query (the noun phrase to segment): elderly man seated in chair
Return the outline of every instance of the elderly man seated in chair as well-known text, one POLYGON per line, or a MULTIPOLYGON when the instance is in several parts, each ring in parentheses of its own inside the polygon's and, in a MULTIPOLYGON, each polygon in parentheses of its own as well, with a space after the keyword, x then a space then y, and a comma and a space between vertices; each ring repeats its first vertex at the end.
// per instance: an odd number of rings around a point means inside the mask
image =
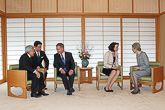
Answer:
POLYGON ((31 91, 31 97, 33 97, 38 98, 42 96, 42 95, 45 96, 50 95, 46 93, 42 90, 45 88, 43 76, 43 73, 41 73, 39 67, 38 69, 34 68, 32 59, 30 58, 35 55, 34 47, 30 45, 29 45, 25 47, 25 53, 20 57, 19 64, 19 69, 22 70, 26 70, 27 72, 27 76, 28 80, 32 80, 31 91))

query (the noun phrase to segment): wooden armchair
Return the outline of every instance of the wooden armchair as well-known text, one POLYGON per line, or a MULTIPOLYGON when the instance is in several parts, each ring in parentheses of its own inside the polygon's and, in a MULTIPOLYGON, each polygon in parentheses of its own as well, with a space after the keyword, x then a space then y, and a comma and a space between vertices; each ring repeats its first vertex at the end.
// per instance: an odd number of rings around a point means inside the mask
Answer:
MULTIPOLYGON (((7 82, 8 86, 8 96, 10 96, 20 98, 25 98, 26 100, 27 96, 27 91, 31 91, 31 88, 32 80, 27 80, 27 71, 25 70, 19 70, 19 65, 17 64, 15 65, 11 65, 9 66, 9 70, 7 70, 7 80, 8 84, 7 82), (21 95, 17 96, 13 94, 12 95, 10 88, 13 87, 21 87, 23 91, 23 93, 21 95)), ((43 72, 43 69, 41 69, 41 72, 43 72)))
MULTIPOLYGON (((138 80, 139 86, 140 88, 142 85, 143 84, 147 84, 145 85, 153 86, 153 93, 159 92, 159 91, 163 90, 163 66, 160 66, 160 62, 150 62, 149 65, 150 63, 151 72, 151 76, 147 76, 141 77, 142 78, 138 80), (161 83, 161 87, 157 90, 156 88, 156 84, 158 83, 161 83)), ((130 90, 132 90, 134 88, 132 82, 130 78, 130 90)), ((130 68, 130 72, 132 72, 136 66, 131 66, 130 68)))
MULTIPOLYGON (((103 61, 99 61, 96 67, 96 87, 99 92, 99 83, 107 83, 108 77, 109 76, 107 76, 102 73, 104 62, 103 61)), ((123 77, 122 68, 123 67, 119 66, 120 70, 120 75, 116 81, 118 86, 123 90, 123 77), (122 85, 119 84, 120 82, 121 84, 122 85)))
MULTIPOLYGON (((77 62, 75 62, 75 71, 74 84, 78 84, 79 90, 80 92, 80 84, 79 71, 79 66, 77 66, 77 62)), ((57 84, 63 84, 62 79, 61 77, 57 76, 57 70, 58 69, 54 68, 54 85, 55 91, 56 93, 57 84)))

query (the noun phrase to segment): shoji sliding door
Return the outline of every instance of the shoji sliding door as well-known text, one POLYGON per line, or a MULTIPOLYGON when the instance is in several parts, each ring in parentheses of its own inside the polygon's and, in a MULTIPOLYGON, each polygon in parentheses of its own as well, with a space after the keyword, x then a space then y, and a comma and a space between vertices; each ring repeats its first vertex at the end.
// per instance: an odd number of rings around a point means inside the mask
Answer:
POLYGON ((3 78, 3 73, 2 60, 2 39, 1 26, 1 17, 0 20, 0 80, 4 79, 3 78))
MULTIPOLYGON (((129 67, 136 64, 136 59, 135 55, 132 51, 131 45, 135 42, 140 42, 142 47, 142 51, 146 52, 149 57, 149 61, 156 61, 156 40, 155 29, 156 31, 155 22, 155 18, 122 18, 122 23, 121 22, 121 18, 90 18, 86 17, 85 20, 85 43, 93 46, 92 56, 89 61, 89 67, 94 67, 93 72, 93 77, 97 76, 96 75, 96 71, 95 67, 96 67, 98 61, 103 61, 104 55, 107 50, 108 52, 108 47, 110 43, 115 42, 119 42, 119 51, 118 49, 119 57, 119 63, 121 66, 121 38, 122 36, 123 42, 123 72, 124 76, 129 76, 129 67), (122 29, 123 31, 121 36, 121 23, 122 25, 122 29)), ((80 48, 82 40, 81 29, 81 18, 45 18, 45 24, 43 24, 43 18, 7 18, 7 64, 9 65, 14 64, 18 64, 20 56, 24 53, 25 47, 27 45, 33 45, 34 41, 37 40, 43 42, 43 34, 44 34, 43 30, 45 30, 45 51, 50 61, 48 73, 48 78, 54 78, 54 69, 53 64, 54 58, 54 54, 57 53, 56 48, 56 43, 64 43, 65 47, 65 51, 71 52, 76 62, 78 62, 78 65, 81 66, 81 61, 78 55, 78 51, 76 48, 78 44, 80 48), (43 29, 43 25, 45 25, 45 29, 43 29)), ((1 51, 0 62, 0 78, 2 78, 2 53, 1 51)), ((0 44, 0 49, 3 46, 0 44)))
POLYGON ((123 18, 123 52, 123 68, 124 76, 129 76, 130 66, 135 65, 137 65, 136 56, 137 55, 132 52, 132 44, 135 42, 139 42, 141 45, 142 51, 146 52, 148 56, 150 61, 156 61, 156 45, 155 24, 155 19, 153 18, 123 18))
POLYGON ((85 18, 85 41, 91 45, 95 46, 94 47, 93 50, 91 54, 92 54, 91 59, 89 61, 89 67, 94 67, 93 72, 93 77, 97 76, 96 75, 96 66, 98 61, 103 61, 104 56, 105 52, 109 50, 108 47, 110 43, 114 42, 118 42, 119 44, 119 51, 118 49, 119 57, 119 65, 121 62, 121 49, 120 51, 121 44, 120 46, 121 39, 120 22, 120 18, 85 18))
POLYGON ((42 42, 43 42, 43 18, 8 18, 7 21, 7 62, 8 66, 12 64, 19 64, 19 59, 21 55, 25 52, 25 46, 30 45, 34 45, 34 41, 38 40, 42 42))
POLYGON ((48 78, 53 78, 54 76, 54 69, 53 64, 54 58, 54 54, 57 53, 56 48, 57 43, 64 43, 65 52, 66 51, 71 52, 74 58, 75 62, 77 62, 80 67, 81 60, 78 56, 78 51, 76 49, 77 45, 81 45, 81 18, 45 18, 45 51, 49 59, 49 63, 48 78))

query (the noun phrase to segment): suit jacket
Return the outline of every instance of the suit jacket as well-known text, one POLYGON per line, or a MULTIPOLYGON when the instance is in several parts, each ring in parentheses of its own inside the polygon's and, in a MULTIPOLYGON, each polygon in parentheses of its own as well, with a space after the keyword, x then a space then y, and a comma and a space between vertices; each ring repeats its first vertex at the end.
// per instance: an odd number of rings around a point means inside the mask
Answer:
POLYGON ((27 72, 27 74, 33 74, 33 73, 35 70, 35 68, 34 68, 32 59, 28 57, 30 56, 27 55, 27 53, 25 53, 20 57, 19 62, 19 69, 22 70, 26 70, 27 72))
POLYGON ((72 70, 74 71, 75 67, 75 65, 73 57, 71 53, 69 52, 65 52, 65 65, 63 64, 60 54, 56 53, 54 56, 54 67, 57 68, 57 75, 61 74, 60 73, 59 69, 61 68, 65 69, 63 68, 66 68, 68 73, 71 69, 72 70))
POLYGON ((45 67, 48 71, 49 64, 49 60, 46 55, 44 51, 40 51, 40 61, 38 63, 38 57, 36 53, 36 51, 33 57, 32 58, 32 59, 34 63, 34 67, 37 68, 39 65, 40 68, 44 68, 42 64, 43 59, 45 62, 45 67))
POLYGON ((115 61, 113 64, 113 56, 111 51, 107 51, 104 56, 104 68, 112 68, 112 65, 114 67, 118 67, 118 54, 119 53, 115 52, 115 61))

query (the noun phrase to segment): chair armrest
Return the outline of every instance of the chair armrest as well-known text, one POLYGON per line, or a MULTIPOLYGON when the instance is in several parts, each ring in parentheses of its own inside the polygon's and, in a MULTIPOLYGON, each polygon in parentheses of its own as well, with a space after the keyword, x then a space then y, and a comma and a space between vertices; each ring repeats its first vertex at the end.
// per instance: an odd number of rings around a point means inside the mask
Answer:
POLYGON ((75 72, 75 74, 77 74, 78 79, 80 75, 79 66, 76 66, 77 68, 75 72))
POLYGON ((163 80, 163 66, 157 66, 153 67, 149 67, 151 68, 151 74, 152 80, 159 82, 163 80))
POLYGON ((58 69, 54 68, 54 79, 56 82, 57 74, 57 70, 58 69))
POLYGON ((123 79, 123 70, 121 65, 119 65, 120 74, 123 79))
POLYGON ((137 65, 133 66, 130 67, 130 72, 134 71, 134 67, 137 67, 137 65))
POLYGON ((40 73, 41 71, 44 75, 44 68, 40 68, 40 73))
POLYGON ((22 85, 26 85, 27 79, 27 71, 25 70, 7 70, 7 80, 8 84, 11 84, 16 87, 20 87, 22 85))
POLYGON ((96 67, 96 77, 100 77, 100 69, 98 65, 96 67))

